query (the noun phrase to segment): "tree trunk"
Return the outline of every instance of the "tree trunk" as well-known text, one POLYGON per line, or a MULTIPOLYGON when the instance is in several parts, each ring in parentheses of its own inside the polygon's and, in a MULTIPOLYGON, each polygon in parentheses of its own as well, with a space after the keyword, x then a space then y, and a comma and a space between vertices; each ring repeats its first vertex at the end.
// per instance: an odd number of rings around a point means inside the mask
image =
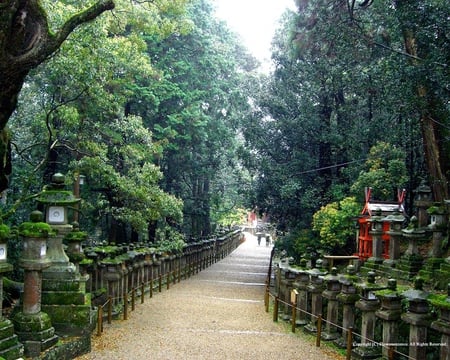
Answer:
POLYGON ((26 77, 31 69, 33 69, 43 62, 56 51, 75 28, 84 23, 91 21, 105 11, 115 8, 113 0, 101 0, 83 11, 77 13, 67 20, 58 32, 54 34, 49 31, 47 15, 39 0, 11 0, 0 2, 0 192, 6 189, 8 184, 8 177, 11 172, 10 147, 10 138, 6 126, 10 117, 16 108, 18 97, 26 77))
MULTIPOLYGON (((439 133, 439 123, 435 121, 433 115, 435 106, 432 95, 430 95, 426 83, 419 84, 416 90, 419 100, 422 105, 420 116, 421 129, 424 147, 424 152, 429 174, 429 179, 435 201, 440 202, 448 198, 448 183, 445 172, 447 168, 445 152, 441 153, 440 142, 442 145, 441 137, 439 133)), ((414 32, 407 24, 403 23, 403 34, 406 52, 412 56, 412 62, 417 65, 418 52, 418 45, 414 32)), ((403 1, 398 1, 398 11, 402 11, 403 1)))

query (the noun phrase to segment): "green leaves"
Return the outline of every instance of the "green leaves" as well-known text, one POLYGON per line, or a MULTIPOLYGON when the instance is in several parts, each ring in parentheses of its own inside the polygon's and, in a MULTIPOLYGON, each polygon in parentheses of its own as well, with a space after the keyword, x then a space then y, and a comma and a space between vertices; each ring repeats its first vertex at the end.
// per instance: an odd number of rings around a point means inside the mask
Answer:
POLYGON ((319 235, 321 247, 329 253, 335 255, 352 253, 354 250, 352 241, 355 237, 355 218, 361 210, 361 206, 354 197, 348 197, 338 202, 329 203, 314 214, 313 219, 312 227, 319 235))

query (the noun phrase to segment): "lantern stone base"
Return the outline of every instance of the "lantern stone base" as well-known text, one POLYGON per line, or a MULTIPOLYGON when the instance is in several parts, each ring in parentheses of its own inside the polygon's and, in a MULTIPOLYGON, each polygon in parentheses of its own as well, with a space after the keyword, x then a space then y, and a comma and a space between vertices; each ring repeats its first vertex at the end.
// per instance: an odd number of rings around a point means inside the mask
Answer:
POLYGON ((89 276, 80 276, 78 273, 78 277, 73 279, 61 279, 57 280, 43 279, 42 303, 41 307, 50 317, 57 334, 63 336, 80 336, 91 332, 92 327, 91 294, 86 293, 86 282, 89 276))
POLYGON ((446 259, 442 258, 429 258, 425 260, 423 268, 419 272, 419 276, 424 279, 425 282, 430 285, 437 289, 443 290, 447 289, 447 285, 450 281, 450 263, 448 263, 446 259))
POLYGON ((6 319, 0 320, 0 358, 9 359, 17 359, 22 357, 24 350, 23 346, 18 340, 18 336, 14 332, 14 327, 11 321, 6 319))
POLYGON ((421 268, 423 262, 423 258, 417 254, 412 255, 405 255, 397 262, 395 270, 393 268, 391 276, 398 279, 411 280, 416 276, 421 268))
POLYGON ((37 357, 42 352, 48 349, 57 343, 59 337, 55 335, 55 329, 52 327, 50 317, 42 311, 36 314, 25 314, 21 312, 16 313, 13 317, 13 321, 15 332, 24 347, 24 355, 28 357, 37 357))

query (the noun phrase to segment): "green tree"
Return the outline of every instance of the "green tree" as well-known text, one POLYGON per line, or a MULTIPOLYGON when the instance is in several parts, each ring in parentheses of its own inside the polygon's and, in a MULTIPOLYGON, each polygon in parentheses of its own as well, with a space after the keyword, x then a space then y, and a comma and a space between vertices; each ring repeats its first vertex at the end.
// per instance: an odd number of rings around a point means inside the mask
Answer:
POLYGON ((328 204, 315 213, 313 217, 312 229, 318 233, 320 241, 320 247, 329 254, 338 255, 348 255, 354 253, 356 247, 355 236, 355 219, 361 211, 361 204, 353 197, 348 197, 340 201, 328 204))
POLYGON ((374 198, 378 200, 387 201, 396 200, 397 190, 405 187, 408 181, 407 172, 405 161, 405 155, 401 149, 384 142, 379 142, 371 148, 367 159, 365 163, 366 170, 361 172, 359 176, 351 187, 352 192, 361 200, 363 200, 364 189, 370 187, 372 188, 374 198))
MULTIPOLYGON (((130 112, 142 116, 146 125, 151 129, 162 150, 161 156, 158 160, 164 175, 162 185, 165 190, 183 199, 184 205, 185 232, 195 237, 210 234, 213 229, 212 221, 218 217, 211 211, 221 211, 227 207, 216 194, 223 193, 222 189, 231 189, 232 185, 242 183, 237 179, 232 179, 233 174, 240 174, 238 161, 235 152, 239 143, 236 139, 237 128, 243 113, 249 108, 242 85, 246 72, 254 68, 255 62, 242 48, 234 34, 213 16, 210 1, 194 1, 189 8, 189 16, 195 27, 187 34, 177 33, 165 38, 154 36, 147 36, 148 51, 159 77, 157 82, 143 80, 135 89, 134 97, 128 103, 130 112), (230 169, 226 177, 220 176, 224 168, 230 169)), ((237 202, 232 206, 241 206, 237 202)))
POLYGON ((0 20, 0 119, 0 192, 7 188, 8 182, 8 176, 11 172, 10 143, 10 134, 6 127, 9 119, 16 107, 18 96, 29 72, 43 62, 60 48, 62 44, 77 27, 98 17, 101 13, 114 8, 114 2, 110 0, 99 1, 90 6, 83 4, 72 13, 56 31, 49 26, 49 19, 46 10, 41 1, 14 1, 0 3, 0 20))
MULTIPOLYGON (((418 120, 417 125, 421 132, 424 156, 425 156, 429 180, 432 187, 435 200, 439 201, 448 198, 449 148, 448 135, 449 129, 448 86, 449 82, 448 63, 450 57, 448 16, 450 5, 448 1, 434 0, 423 0, 415 1, 397 0, 393 2, 385 1, 369 2, 369 15, 365 12, 351 11, 352 27, 369 42, 386 53, 394 60, 391 64, 396 71, 405 73, 403 91, 408 93, 410 97, 405 97, 403 105, 410 106, 414 111, 414 118, 418 120)), ((391 94, 396 97, 400 94, 391 94)))

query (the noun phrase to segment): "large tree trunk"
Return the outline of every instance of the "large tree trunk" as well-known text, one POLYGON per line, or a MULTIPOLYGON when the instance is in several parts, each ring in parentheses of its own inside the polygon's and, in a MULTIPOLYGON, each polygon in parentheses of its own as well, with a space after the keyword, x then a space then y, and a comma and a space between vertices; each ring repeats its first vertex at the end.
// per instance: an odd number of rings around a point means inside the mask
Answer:
MULTIPOLYGON (((445 173, 448 169, 447 158, 442 148, 444 142, 442 141, 439 129, 441 121, 435 121, 433 114, 435 111, 436 104, 433 100, 433 96, 429 94, 427 84, 423 83, 418 84, 416 91, 421 104, 422 104, 420 116, 421 129, 424 147, 424 152, 429 174, 429 179, 435 201, 441 202, 445 199, 448 199, 448 181, 445 173)), ((403 29, 403 34, 406 52, 410 55, 413 63, 417 63, 419 56, 419 45, 415 36, 414 30, 409 26, 411 22, 402 22, 403 29)), ((398 11, 403 12, 404 1, 397 1, 398 11)))
POLYGON ((6 126, 10 117, 16 108, 18 96, 29 71, 43 62, 59 48, 63 42, 77 26, 92 20, 105 11, 115 8, 113 0, 101 0, 85 10, 74 15, 54 35, 49 29, 47 15, 39 0, 8 0, 0 2, 0 192, 7 188, 8 179, 11 169, 9 142, 9 136, 6 126))

